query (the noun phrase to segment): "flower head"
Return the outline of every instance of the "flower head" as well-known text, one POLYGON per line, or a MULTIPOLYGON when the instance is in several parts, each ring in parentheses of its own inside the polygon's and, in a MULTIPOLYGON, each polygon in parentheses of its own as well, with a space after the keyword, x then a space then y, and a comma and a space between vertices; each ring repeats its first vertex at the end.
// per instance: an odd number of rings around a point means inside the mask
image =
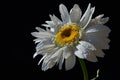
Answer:
POLYGON ((107 26, 103 25, 108 21, 109 17, 103 18, 104 15, 100 15, 92 19, 92 16, 95 10, 95 7, 91 7, 91 4, 88 5, 87 9, 83 15, 82 16, 82 12, 79 6, 76 3, 70 11, 70 14, 65 6, 66 5, 60 4, 59 8, 59 12, 60 10, 62 20, 58 19, 55 15, 50 15, 51 21, 46 21, 46 24, 43 24, 41 25, 46 27, 46 30, 38 27, 35 28, 39 31, 37 32, 32 32, 32 35, 38 38, 34 40, 36 44, 37 43, 38 43, 36 47, 36 52, 33 56, 34 58, 38 55, 43 55, 38 64, 40 64, 42 61, 42 70, 44 70, 44 71, 51 68, 55 65, 57 64, 59 65, 59 69, 62 69, 62 65, 65 60, 65 69, 68 70, 74 67, 76 60, 76 56, 81 59, 87 59, 87 60, 92 62, 96 62, 97 60, 96 56, 99 57, 104 57, 104 51, 103 53, 102 49, 108 49, 109 47, 108 43, 109 43, 110 40, 107 38, 110 31, 110 30, 107 26))

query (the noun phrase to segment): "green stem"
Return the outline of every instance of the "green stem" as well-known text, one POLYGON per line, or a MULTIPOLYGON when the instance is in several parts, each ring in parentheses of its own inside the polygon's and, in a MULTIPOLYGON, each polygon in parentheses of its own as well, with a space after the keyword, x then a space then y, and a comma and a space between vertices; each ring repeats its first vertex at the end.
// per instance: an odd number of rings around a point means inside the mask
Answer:
POLYGON ((82 59, 79 59, 83 73, 84 77, 84 80, 88 80, 88 74, 85 63, 82 59))

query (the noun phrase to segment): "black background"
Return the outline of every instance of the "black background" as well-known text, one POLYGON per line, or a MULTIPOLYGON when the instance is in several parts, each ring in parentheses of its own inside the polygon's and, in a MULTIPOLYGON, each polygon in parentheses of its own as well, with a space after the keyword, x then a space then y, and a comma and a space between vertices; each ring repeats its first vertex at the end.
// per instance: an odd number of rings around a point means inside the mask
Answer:
POLYGON ((117 7, 118 5, 114 2, 110 1, 108 2, 104 0, 55 0, 47 1, 49 0, 46 0, 37 2, 30 1, 28 2, 21 1, 20 3, 19 1, 15 2, 16 1, 10 2, 3 2, 5 3, 2 9, 3 9, 3 15, 2 13, 3 20, 1 20, 6 22, 4 24, 3 22, 3 27, 1 31, 3 35, 2 40, 6 42, 0 44, 4 44, 4 48, 3 53, 1 50, 0 62, 1 60, 1 67, 2 67, 0 72, 2 73, 3 80, 9 79, 16 80, 20 79, 23 80, 29 80, 27 79, 36 80, 83 80, 83 76, 81 68, 79 63, 77 60, 75 67, 67 72, 64 68, 62 70, 58 70, 58 66, 56 66, 49 70, 45 72, 41 70, 41 64, 39 67, 37 64, 41 56, 37 56, 34 60, 32 57, 35 51, 35 45, 33 41, 34 37, 32 37, 30 33, 35 31, 35 27, 37 26, 41 26, 46 20, 50 20, 49 15, 50 14, 54 14, 58 17, 60 18, 59 8, 59 4, 64 3, 67 7, 69 11, 72 8, 75 3, 79 5, 83 12, 85 11, 89 3, 96 7, 95 12, 93 16, 94 17, 100 14, 105 14, 105 17, 110 17, 109 21, 106 25, 112 30, 109 37, 111 41, 110 44, 110 49, 105 51, 106 54, 104 58, 98 58, 100 62, 95 63, 89 62, 85 60, 87 67, 89 75, 89 78, 93 78, 96 74, 96 71, 99 67, 100 71, 100 75, 98 79, 96 80, 117 80, 118 74, 117 72, 119 67, 118 68, 119 62, 117 57, 119 54, 119 52, 117 52, 117 47, 115 47, 119 44, 117 42, 119 34, 119 30, 117 33, 117 20, 118 16, 117 14, 118 12, 117 7))

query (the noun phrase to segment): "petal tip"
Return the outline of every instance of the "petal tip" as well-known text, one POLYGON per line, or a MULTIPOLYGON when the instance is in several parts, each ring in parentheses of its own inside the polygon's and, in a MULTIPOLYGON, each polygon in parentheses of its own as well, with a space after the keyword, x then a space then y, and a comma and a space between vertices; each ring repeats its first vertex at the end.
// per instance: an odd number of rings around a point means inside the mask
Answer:
POLYGON ((36 53, 33 55, 33 59, 39 54, 36 53))

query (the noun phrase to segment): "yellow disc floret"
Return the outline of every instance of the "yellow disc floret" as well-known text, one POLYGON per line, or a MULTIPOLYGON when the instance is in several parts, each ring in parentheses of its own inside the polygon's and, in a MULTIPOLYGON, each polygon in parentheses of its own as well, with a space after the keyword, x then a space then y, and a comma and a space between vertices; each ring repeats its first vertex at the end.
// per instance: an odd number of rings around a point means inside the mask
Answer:
POLYGON ((79 31, 80 31, 80 27, 78 25, 74 24, 68 24, 61 27, 61 28, 55 36, 55 43, 60 46, 71 45, 69 46, 76 44, 79 40, 79 38, 81 35, 79 31))

